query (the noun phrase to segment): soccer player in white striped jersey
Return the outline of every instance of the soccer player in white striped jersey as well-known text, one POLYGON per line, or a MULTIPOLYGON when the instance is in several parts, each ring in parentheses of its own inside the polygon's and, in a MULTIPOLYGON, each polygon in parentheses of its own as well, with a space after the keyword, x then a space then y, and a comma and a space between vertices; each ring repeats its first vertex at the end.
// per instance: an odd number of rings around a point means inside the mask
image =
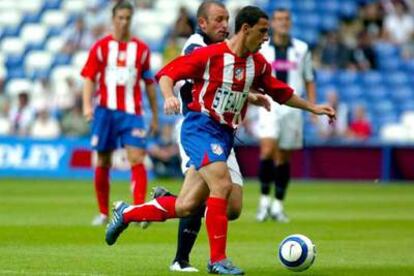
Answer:
POLYGON ((147 188, 147 175, 143 163, 145 155, 146 139, 146 130, 144 125, 143 114, 142 94, 139 81, 144 80, 152 112, 152 118, 150 128, 151 133, 156 132, 158 127, 158 115, 154 80, 150 68, 150 51, 147 45, 139 39, 131 36, 130 25, 133 13, 133 7, 128 1, 119 1, 113 6, 112 13, 113 33, 104 37, 96 42, 91 49, 86 63, 81 73, 84 78, 83 99, 83 112, 86 119, 92 122, 92 135, 91 142, 93 149, 97 151, 97 163, 94 181, 97 200, 100 214, 93 220, 92 225, 99 225, 106 224, 108 216, 109 202, 109 172, 111 165, 111 154, 120 145, 126 148, 128 160, 131 166, 131 188, 134 204, 140 204, 144 202, 147 188), (93 105, 94 94, 97 103, 95 109, 93 105))
MULTIPOLYGON (((303 147, 303 120, 301 110, 271 102, 271 112, 264 112, 259 109, 259 125, 257 130, 260 141, 260 157, 259 176, 261 187, 261 194, 257 216, 257 221, 265 221, 269 216, 278 222, 288 222, 289 218, 285 215, 283 204, 290 179, 290 162, 292 151, 303 147), (275 192, 273 202, 270 193, 271 182, 275 183, 275 192)), ((291 23, 291 16, 289 11, 285 9, 279 9, 274 11, 271 22, 273 36, 270 41, 264 44, 260 52, 272 66, 273 74, 280 80, 290 85, 298 96, 302 96, 306 90, 308 101, 315 103, 315 89, 314 76, 309 46, 304 41, 291 37, 290 33, 291 23)))

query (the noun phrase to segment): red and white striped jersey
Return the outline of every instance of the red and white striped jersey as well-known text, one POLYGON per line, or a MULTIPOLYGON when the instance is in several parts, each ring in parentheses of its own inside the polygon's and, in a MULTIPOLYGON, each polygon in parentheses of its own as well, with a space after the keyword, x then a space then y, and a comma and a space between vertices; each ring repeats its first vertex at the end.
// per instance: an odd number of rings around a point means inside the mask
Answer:
POLYGON ((154 82, 150 69, 150 51, 147 45, 137 38, 131 38, 128 42, 118 41, 113 38, 111 34, 94 43, 91 49, 86 63, 81 73, 83 77, 88 78, 98 83, 97 93, 98 101, 98 105, 109 109, 121 111, 132 114, 142 114, 142 98, 140 86, 140 80, 143 79, 145 83, 150 84, 154 82))
POLYGON ((271 67, 260 53, 250 54, 246 57, 237 57, 228 47, 226 42, 222 42, 198 49, 188 55, 179 57, 168 64, 156 75, 157 80, 164 75, 170 77, 174 82, 185 79, 192 79, 194 82, 192 94, 192 102, 187 106, 190 110, 202 112, 210 116, 218 122, 229 126, 235 128, 240 124, 247 110, 247 98, 251 87, 257 90, 262 90, 278 103, 285 103, 292 95, 293 91, 289 86, 273 77, 271 67))

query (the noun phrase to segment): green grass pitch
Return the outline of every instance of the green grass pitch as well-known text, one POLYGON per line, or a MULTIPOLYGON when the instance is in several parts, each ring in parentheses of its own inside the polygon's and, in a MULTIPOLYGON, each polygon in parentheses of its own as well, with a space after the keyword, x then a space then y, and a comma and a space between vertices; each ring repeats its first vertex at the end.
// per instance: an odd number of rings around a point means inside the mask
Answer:
MULTIPOLYGON (((254 219, 258 197, 258 183, 250 181, 245 186, 244 210, 240 219, 229 224, 228 254, 235 264, 244 269, 248 275, 294 275, 278 263, 277 254, 278 243, 287 235, 295 233, 305 234, 313 240, 318 249, 315 264, 301 275, 414 275, 414 185, 407 183, 392 184, 331 182, 294 182, 289 191, 286 207, 292 221, 288 224, 277 224, 271 221, 257 223, 254 219)), ((167 270, 175 251, 177 220, 154 224, 145 231, 132 224, 113 247, 107 246, 104 241, 104 227, 91 227, 90 222, 96 211, 92 184, 86 181, 61 181, 1 179, 0 184, 0 275, 174 275, 167 270)), ((208 254, 208 245, 204 226, 193 252, 192 263, 201 270, 204 275, 208 254)), ((129 186, 125 183, 114 183, 111 188, 111 199, 129 199, 129 186)), ((180 180, 168 181, 157 181, 173 191, 178 191, 180 180)))

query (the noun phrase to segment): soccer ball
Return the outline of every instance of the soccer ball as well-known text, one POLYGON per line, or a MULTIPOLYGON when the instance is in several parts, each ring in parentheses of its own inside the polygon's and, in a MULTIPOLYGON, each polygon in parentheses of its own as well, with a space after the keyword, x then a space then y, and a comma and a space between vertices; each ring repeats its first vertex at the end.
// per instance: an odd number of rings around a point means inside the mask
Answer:
POLYGON ((279 247, 279 251, 278 255, 280 261, 283 266, 290 270, 299 272, 307 269, 311 266, 315 259, 316 255, 316 250, 315 246, 309 238, 303 235, 299 234, 295 234, 287 237, 282 241, 279 247))

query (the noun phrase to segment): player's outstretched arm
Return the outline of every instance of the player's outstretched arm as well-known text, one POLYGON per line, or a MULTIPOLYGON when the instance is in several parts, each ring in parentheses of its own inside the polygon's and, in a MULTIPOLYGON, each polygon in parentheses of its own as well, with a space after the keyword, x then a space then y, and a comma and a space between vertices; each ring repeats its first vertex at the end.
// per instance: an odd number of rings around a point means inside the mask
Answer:
POLYGON ((317 115, 327 115, 330 119, 330 121, 335 120, 336 113, 334 109, 331 106, 323 104, 319 105, 314 104, 302 98, 301 98, 294 94, 292 94, 291 98, 287 101, 284 103, 287 105, 291 107, 292 107, 305 110, 317 115))
POLYGON ((167 114, 175 114, 179 113, 180 109, 180 103, 178 99, 174 94, 173 89, 174 82, 173 81, 170 77, 164 75, 160 77, 159 82, 160 89, 164 98, 164 112, 167 114))
POLYGON ((250 89, 247 100, 248 100, 248 103, 251 104, 265 108, 269 112, 271 108, 271 104, 268 98, 264 95, 257 91, 253 89, 250 89))

